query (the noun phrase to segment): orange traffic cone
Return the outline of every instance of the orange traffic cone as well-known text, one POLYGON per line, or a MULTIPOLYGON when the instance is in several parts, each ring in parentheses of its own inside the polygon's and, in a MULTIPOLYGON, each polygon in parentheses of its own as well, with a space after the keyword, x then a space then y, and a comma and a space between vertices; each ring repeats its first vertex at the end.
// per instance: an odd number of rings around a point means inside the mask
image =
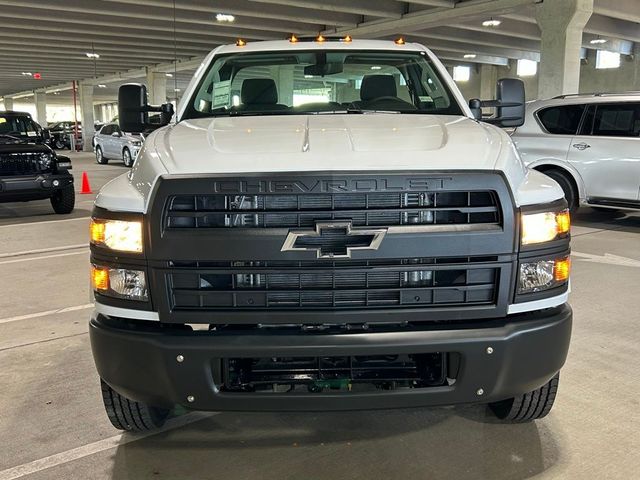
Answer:
POLYGON ((81 194, 92 194, 92 192, 89 181, 87 172, 83 170, 82 175, 82 177, 81 194))

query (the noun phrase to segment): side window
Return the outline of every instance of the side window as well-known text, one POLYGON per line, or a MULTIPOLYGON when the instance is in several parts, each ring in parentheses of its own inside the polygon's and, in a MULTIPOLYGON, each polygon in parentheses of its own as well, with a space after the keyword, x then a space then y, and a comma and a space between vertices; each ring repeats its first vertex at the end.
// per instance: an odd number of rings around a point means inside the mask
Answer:
POLYGON ((104 135, 111 135, 112 131, 113 133, 113 128, 111 125, 107 125, 103 127, 100 133, 104 135))
POLYGON ((537 113, 538 118, 546 130, 551 134, 566 135, 575 135, 578 129, 583 113, 585 109, 585 105, 568 105, 564 106, 560 106, 547 108, 542 110, 537 113))
POLYGON ((600 136, 625 137, 640 137, 640 104, 636 103, 624 103, 626 104, 604 105, 598 105, 595 115, 593 131, 593 135, 600 136))

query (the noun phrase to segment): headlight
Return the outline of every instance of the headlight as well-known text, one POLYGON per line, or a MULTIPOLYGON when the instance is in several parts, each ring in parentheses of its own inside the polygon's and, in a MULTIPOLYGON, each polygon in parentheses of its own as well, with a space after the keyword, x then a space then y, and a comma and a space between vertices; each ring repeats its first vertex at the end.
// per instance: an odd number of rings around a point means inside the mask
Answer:
POLYGON ((141 146, 142 144, 142 142, 140 141, 133 141, 130 143, 134 146, 141 146))
POLYGON ((48 153, 42 153, 39 158, 39 162, 44 169, 47 169, 51 167, 52 161, 52 156, 48 153))
POLYGON ((550 289, 562 285, 568 281, 570 273, 570 257, 562 257, 562 258, 529 262, 520 264, 519 275, 518 294, 532 293, 550 289))
POLYGON ((570 229, 570 217, 568 209, 560 212, 548 212, 529 214, 522 214, 522 233, 521 242, 523 246, 547 242, 554 240, 559 237, 568 234, 570 229))
POLYGON ((93 245, 104 246, 112 250, 127 252, 140 253, 143 251, 142 230, 142 223, 139 221, 128 221, 101 219, 92 218, 90 226, 90 240, 93 245))
POLYGON ((107 267, 92 265, 91 279, 94 291, 107 296, 131 300, 148 301, 148 294, 145 275, 144 271, 107 267))

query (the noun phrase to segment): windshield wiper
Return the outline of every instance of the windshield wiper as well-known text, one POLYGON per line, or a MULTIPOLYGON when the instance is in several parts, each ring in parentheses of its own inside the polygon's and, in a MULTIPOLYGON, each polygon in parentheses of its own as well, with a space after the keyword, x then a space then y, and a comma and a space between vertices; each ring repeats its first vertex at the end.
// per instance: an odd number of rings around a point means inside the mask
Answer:
POLYGON ((0 138, 4 138, 12 140, 15 142, 26 143, 26 139, 25 139, 8 134, 0 134, 0 138))

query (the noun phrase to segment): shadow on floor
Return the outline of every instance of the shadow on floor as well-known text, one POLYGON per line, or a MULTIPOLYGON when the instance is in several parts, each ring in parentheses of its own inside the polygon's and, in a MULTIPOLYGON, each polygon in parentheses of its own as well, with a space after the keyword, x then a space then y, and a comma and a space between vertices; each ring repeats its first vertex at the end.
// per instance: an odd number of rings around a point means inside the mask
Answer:
POLYGON ((640 212, 617 210, 598 210, 586 207, 581 207, 576 214, 572 215, 572 224, 575 226, 608 230, 613 230, 634 233, 640 233, 640 212))
POLYGON ((120 446, 115 453, 111 478, 121 480, 137 480, 150 478, 185 479, 254 479, 258 480, 307 479, 454 479, 527 479, 556 464, 559 456, 557 444, 543 422, 518 425, 497 424, 483 406, 464 407, 363 412, 250 414, 223 413, 184 427, 120 446))

